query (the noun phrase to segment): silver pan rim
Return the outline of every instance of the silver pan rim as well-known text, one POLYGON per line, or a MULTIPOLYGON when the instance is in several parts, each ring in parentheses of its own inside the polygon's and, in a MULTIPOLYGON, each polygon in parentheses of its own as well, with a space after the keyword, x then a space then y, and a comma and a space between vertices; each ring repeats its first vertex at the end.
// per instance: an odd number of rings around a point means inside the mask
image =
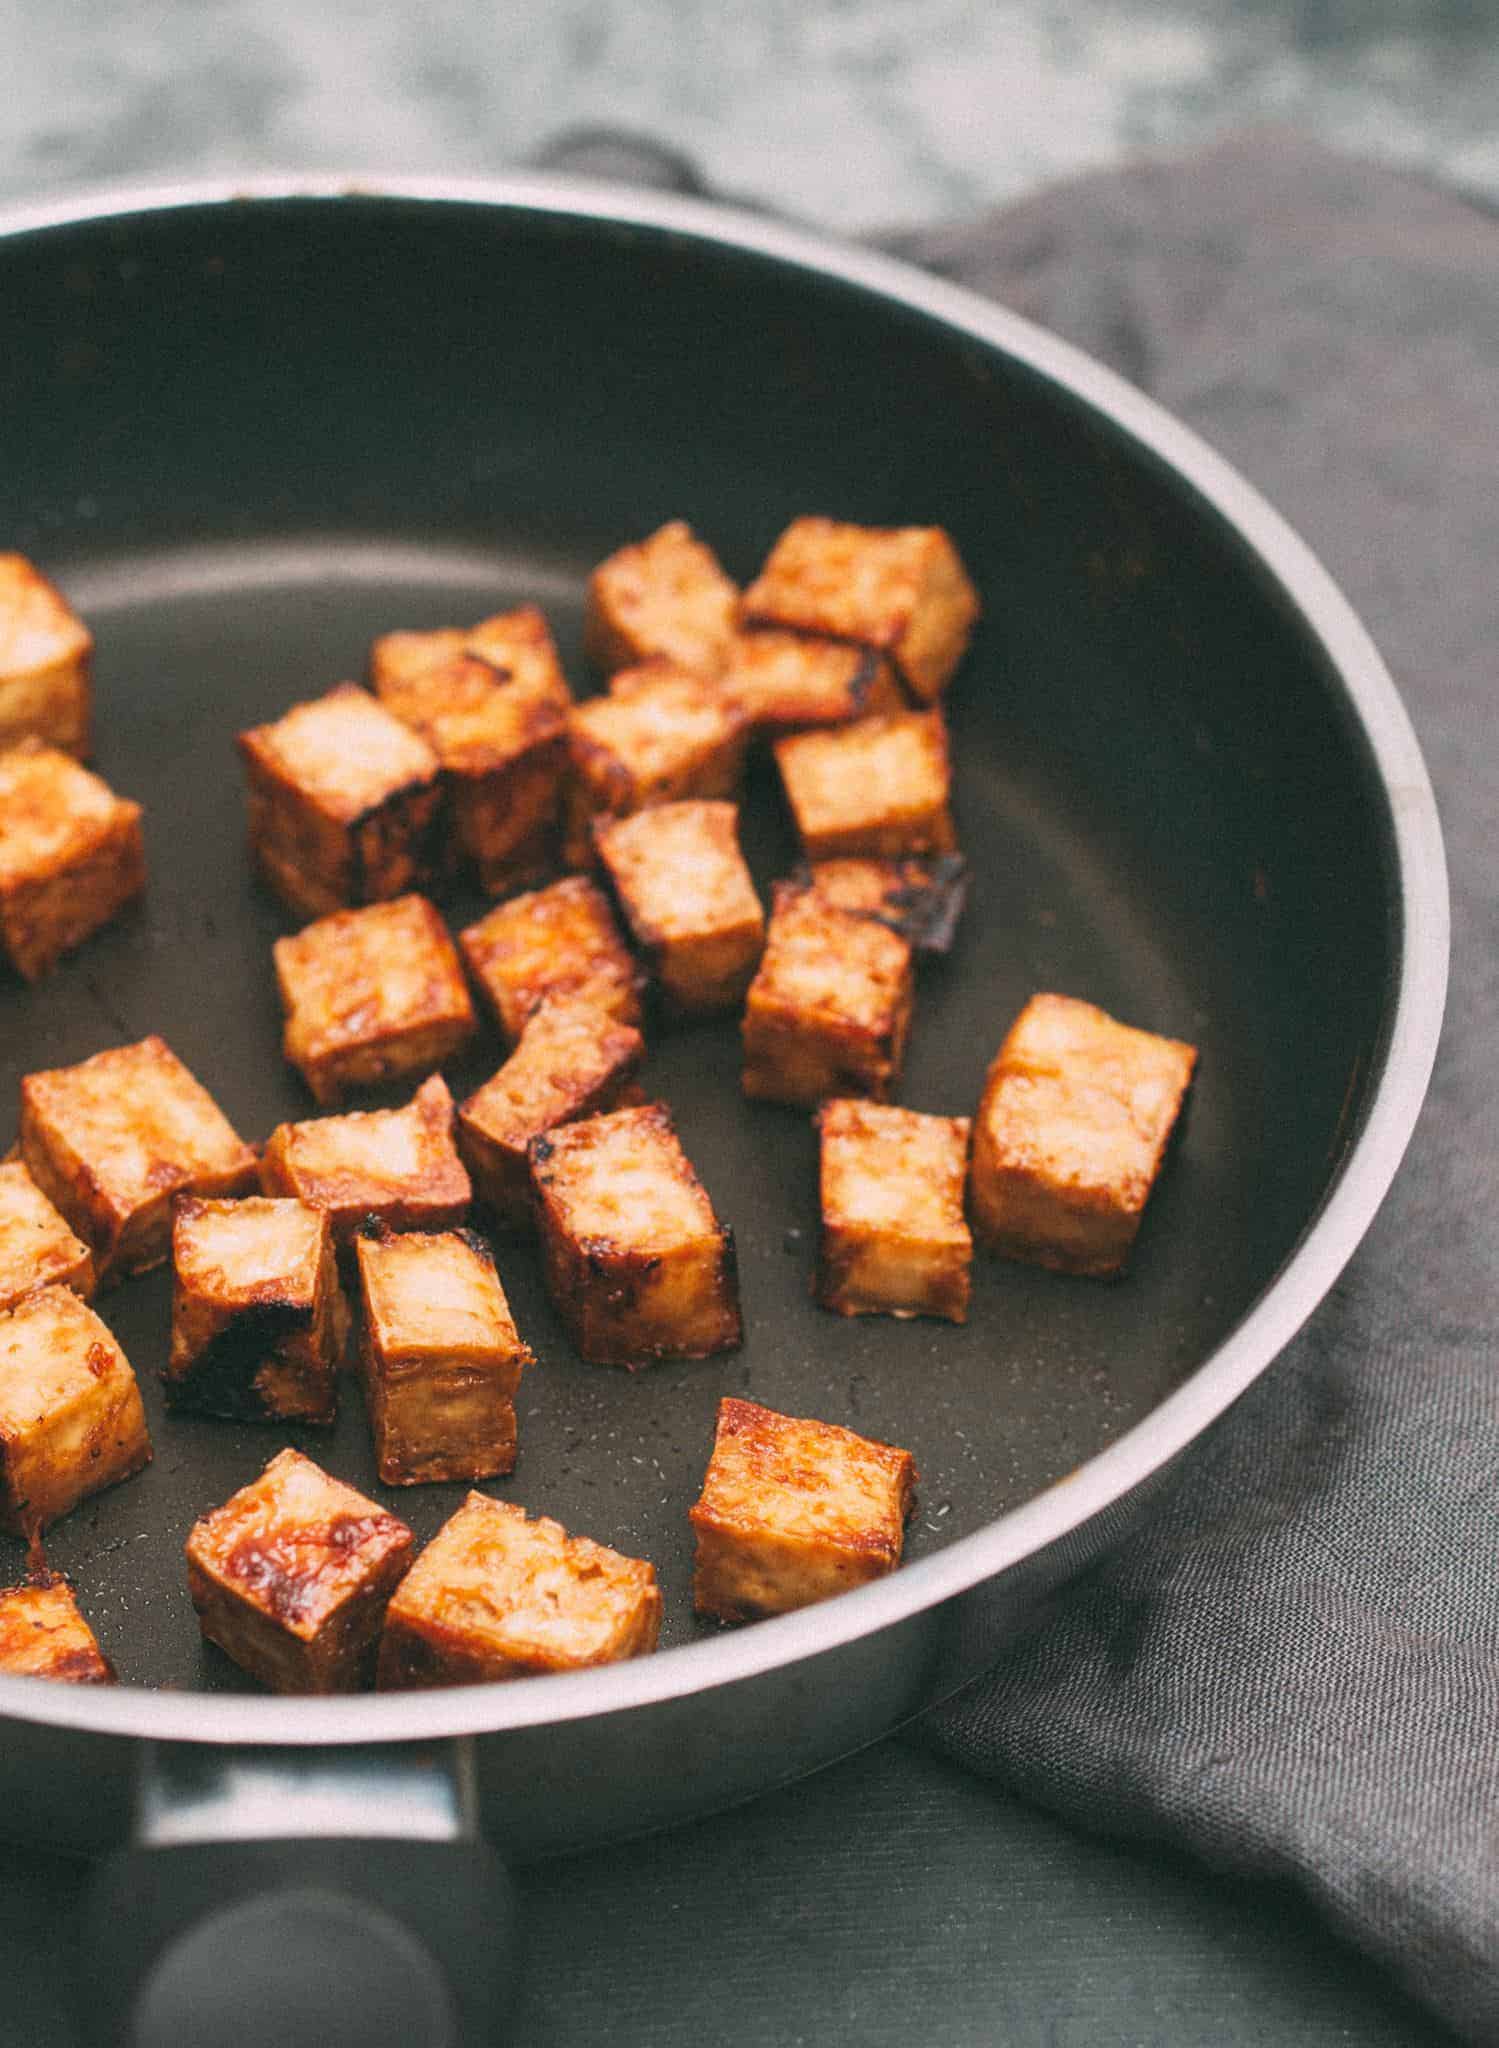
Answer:
POLYGON ((596 181, 536 174, 461 179, 369 173, 270 173, 88 189, 0 208, 0 241, 148 213, 293 201, 423 203, 545 215, 716 244, 859 287, 1008 357, 1083 401, 1176 474, 1257 556, 1337 675, 1371 754, 1389 806, 1401 936, 1400 964, 1390 992, 1384 1053, 1365 1120, 1329 1192, 1292 1253, 1239 1324, 1149 1416, 1062 1481, 946 1548, 839 1600, 628 1663, 571 1675, 433 1692, 309 1699, 56 1686, 43 1681, 0 1677, 0 1718, 104 1735, 214 1745, 312 1746, 433 1740, 624 1713, 743 1682, 890 1628, 977 1586, 1079 1529, 1179 1455, 1267 1369, 1323 1299, 1367 1231, 1409 1144, 1434 1065, 1446 997, 1450 896, 1436 799, 1414 730, 1385 664, 1349 602, 1302 538, 1230 464, 1165 409, 1084 353, 1008 309, 893 258, 723 205, 596 181))

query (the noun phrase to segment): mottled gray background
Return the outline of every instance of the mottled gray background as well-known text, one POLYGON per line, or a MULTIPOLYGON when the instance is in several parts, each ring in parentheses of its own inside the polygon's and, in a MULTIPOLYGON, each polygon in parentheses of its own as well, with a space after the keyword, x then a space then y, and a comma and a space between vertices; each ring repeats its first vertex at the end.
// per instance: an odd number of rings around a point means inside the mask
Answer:
POLYGON ((482 173, 517 163, 562 130, 605 123, 650 132, 693 154, 713 183, 843 230, 962 214, 1138 150, 1192 143, 1242 123, 1283 122, 1360 151, 1415 164, 1499 200, 1499 0, 1075 0, 558 0, 527 7, 494 0, 385 0, 323 5, 273 0, 0 0, 0 197, 36 196, 90 180, 287 166, 482 173))

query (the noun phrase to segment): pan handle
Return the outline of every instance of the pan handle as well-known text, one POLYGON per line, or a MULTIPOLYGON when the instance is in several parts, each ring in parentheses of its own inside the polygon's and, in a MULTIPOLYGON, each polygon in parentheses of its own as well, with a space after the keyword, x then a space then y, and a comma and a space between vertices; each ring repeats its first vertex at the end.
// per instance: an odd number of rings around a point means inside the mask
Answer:
POLYGON ((136 1840, 97 1867, 87 1908, 86 2027, 103 2048, 448 2048, 492 2048, 503 2039, 515 1973, 515 1896, 505 1867, 477 1831, 472 1745, 455 1742, 332 1749, 227 1751, 187 1744, 143 1745, 136 1840))

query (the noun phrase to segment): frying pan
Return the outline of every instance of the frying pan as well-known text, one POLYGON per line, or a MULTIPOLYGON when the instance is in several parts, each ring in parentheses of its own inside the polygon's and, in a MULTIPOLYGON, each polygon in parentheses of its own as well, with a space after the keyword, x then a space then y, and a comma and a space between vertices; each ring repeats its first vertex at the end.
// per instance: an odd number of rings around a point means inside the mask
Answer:
MULTIPOLYGON (((126 1682, 109 1691, 0 1680, 0 1822, 10 1834, 110 1854, 98 1877, 95 1980, 115 1993, 101 2027, 138 2041, 262 2039, 269 1997, 369 2043, 487 2038, 504 1993, 505 1856, 522 1858, 672 1821, 803 1773, 884 1731, 974 1675, 1044 1600, 1125 1533, 1182 1452, 1274 1358, 1344 1266, 1396 1169, 1428 1080, 1445 988, 1447 896, 1438 822, 1420 753, 1379 656, 1322 569, 1274 513, 1194 437, 1097 365, 1003 311, 889 261, 695 202, 546 179, 485 184, 274 181, 102 195, 0 217, 0 534, 55 575, 97 633, 97 765, 148 810, 149 900, 34 989, 4 988, 3 1084, 158 1029, 253 1138, 311 1107, 281 1060, 268 948, 287 921, 249 876, 232 733, 358 670, 376 631, 459 622, 528 598, 545 606, 579 685, 581 585, 593 561, 672 516, 687 517, 742 577, 798 512, 950 527, 985 598, 986 617, 951 696, 959 823, 975 886, 955 953, 925 975, 903 1101, 968 1113, 1006 1023, 1035 988, 1060 989, 1201 1047, 1200 1080, 1126 1281, 1107 1286, 981 1261, 967 1327, 826 1316, 809 1299, 816 1184, 808 1119, 741 1101, 732 1025, 652 1032, 651 1077, 737 1240, 749 1336, 737 1355, 628 1375, 579 1364, 550 1312, 529 1247, 500 1245, 501 1276, 540 1365, 522 1389, 520 1467, 494 1490, 658 1566, 669 1615, 659 1656, 593 1673, 429 1694, 290 1701, 257 1696, 196 1636, 180 1556, 190 1522, 254 1474, 287 1433, 162 1415, 157 1389, 169 1308, 163 1275, 130 1284, 102 1304, 143 1380, 157 1449, 147 1474, 79 1508, 47 1537, 126 1682), (720 1397, 730 1391, 909 1446, 923 1475, 906 1565, 892 1578, 825 1606, 726 1634, 691 1619, 688 1523, 720 1397)), ((749 855, 763 885, 794 856, 764 767, 746 793, 749 855)), ((290 1439, 379 1495, 357 1397, 334 1430, 290 1439)), ((463 1491, 435 1486, 382 1495, 428 1537, 463 1491)), ((499 1063, 492 1039, 448 1076, 459 1092, 499 1063)))

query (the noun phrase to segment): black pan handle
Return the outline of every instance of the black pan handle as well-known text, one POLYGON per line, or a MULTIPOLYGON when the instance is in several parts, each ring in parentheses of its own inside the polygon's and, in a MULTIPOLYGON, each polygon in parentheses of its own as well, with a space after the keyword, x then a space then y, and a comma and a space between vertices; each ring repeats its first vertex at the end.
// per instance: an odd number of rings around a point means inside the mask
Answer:
POLYGON ((108 2048, 496 2048, 503 2037, 517 1968, 514 1891, 504 1866, 476 1829, 471 1746, 453 1743, 306 1750, 218 1750, 174 1743, 143 1747, 136 1840, 98 1866, 88 1899, 84 2019, 90 2039, 108 2048))

